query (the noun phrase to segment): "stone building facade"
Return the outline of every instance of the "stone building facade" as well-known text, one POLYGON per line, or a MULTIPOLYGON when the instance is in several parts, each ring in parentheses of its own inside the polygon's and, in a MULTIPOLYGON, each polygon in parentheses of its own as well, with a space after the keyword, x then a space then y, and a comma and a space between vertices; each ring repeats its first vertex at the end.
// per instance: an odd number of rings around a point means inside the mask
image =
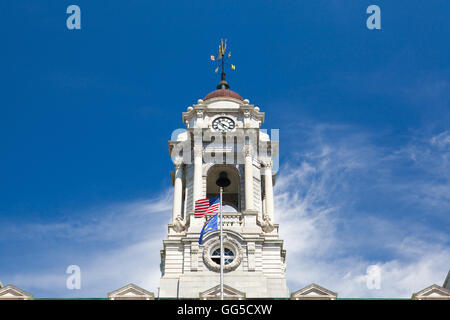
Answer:
POLYGON ((200 232, 207 218, 198 219, 194 218, 195 200, 217 196, 219 191, 216 181, 224 172, 230 181, 230 185, 224 189, 223 203, 225 210, 223 214, 225 269, 224 282, 230 292, 234 290, 247 298, 289 298, 289 291, 286 284, 285 273, 286 252, 283 247, 283 240, 279 238, 279 226, 275 222, 273 198, 273 187, 276 175, 273 165, 278 153, 278 141, 271 141, 268 134, 260 129, 265 116, 258 107, 251 104, 236 93, 230 90, 226 81, 222 81, 216 90, 210 93, 203 99, 183 112, 182 119, 186 127, 185 131, 175 135, 169 143, 169 151, 173 161, 172 183, 174 187, 172 221, 168 226, 168 237, 163 242, 161 253, 161 276, 159 296, 163 298, 200 298, 201 293, 212 292, 219 283, 220 260, 216 256, 220 255, 218 231, 207 233, 201 245, 199 243, 200 232))

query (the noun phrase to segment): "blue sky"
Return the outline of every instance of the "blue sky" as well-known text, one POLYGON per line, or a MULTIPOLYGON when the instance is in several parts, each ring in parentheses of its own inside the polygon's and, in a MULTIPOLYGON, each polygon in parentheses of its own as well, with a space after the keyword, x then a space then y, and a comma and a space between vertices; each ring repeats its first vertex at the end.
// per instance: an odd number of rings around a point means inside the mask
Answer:
POLYGON ((11 283, 40 297, 99 297, 132 281, 155 292, 159 276, 159 252, 171 212, 170 161, 166 145, 173 130, 182 127, 181 112, 214 89, 218 81, 208 57, 215 52, 220 38, 227 37, 237 69, 227 77, 232 88, 267 113, 264 127, 280 129, 280 168, 276 191, 276 213, 287 250, 287 278, 292 291, 314 282, 338 292, 341 297, 405 297, 433 283, 442 284, 450 266, 450 34, 448 1, 228 1, 224 2, 116 1, 18 1, 0 3, 0 33, 3 45, 0 54, 0 147, 0 282, 11 283), (82 290, 65 289, 66 266, 77 263, 82 269, 82 290), (382 30, 367 30, 365 9, 373 3, 381 7, 382 30), (66 9, 71 3, 81 6, 82 30, 66 29, 66 9), (364 277, 369 264, 381 267, 382 281, 380 290, 367 290, 364 277))

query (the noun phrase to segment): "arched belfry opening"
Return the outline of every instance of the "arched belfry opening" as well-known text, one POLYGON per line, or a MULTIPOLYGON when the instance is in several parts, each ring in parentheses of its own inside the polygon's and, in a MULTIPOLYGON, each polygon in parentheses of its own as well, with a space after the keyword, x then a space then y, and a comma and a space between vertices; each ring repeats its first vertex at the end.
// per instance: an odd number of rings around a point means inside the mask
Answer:
POLYGON ((241 210, 240 191, 240 176, 239 172, 235 166, 229 165, 213 165, 207 172, 207 188, 206 192, 208 198, 219 195, 219 188, 216 183, 219 178, 221 173, 225 173, 230 182, 229 186, 225 187, 223 191, 223 207, 227 206, 231 207, 238 212, 242 211, 241 210))

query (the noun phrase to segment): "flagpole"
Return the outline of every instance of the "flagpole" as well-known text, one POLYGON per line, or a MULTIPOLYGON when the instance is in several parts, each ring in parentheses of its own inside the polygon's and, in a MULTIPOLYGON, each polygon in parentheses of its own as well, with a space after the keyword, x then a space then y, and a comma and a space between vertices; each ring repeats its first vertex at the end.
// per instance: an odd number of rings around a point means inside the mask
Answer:
POLYGON ((223 269, 224 261, 223 242, 223 231, 222 233, 223 225, 222 204, 222 197, 223 189, 224 188, 220 187, 220 296, 221 300, 224 300, 223 279, 223 269))

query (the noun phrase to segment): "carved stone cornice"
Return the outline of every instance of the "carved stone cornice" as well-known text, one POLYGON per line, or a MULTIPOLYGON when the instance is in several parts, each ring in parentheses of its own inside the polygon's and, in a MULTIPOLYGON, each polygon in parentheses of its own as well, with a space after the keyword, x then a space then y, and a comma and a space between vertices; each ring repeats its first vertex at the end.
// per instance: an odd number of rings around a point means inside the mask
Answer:
POLYGON ((238 108, 232 107, 234 108, 216 108, 209 106, 212 102, 220 100, 229 100, 235 102, 237 101, 233 99, 222 98, 217 99, 210 99, 207 103, 203 101, 201 103, 190 106, 187 109, 187 111, 182 113, 182 119, 183 123, 185 123, 194 117, 201 118, 204 116, 206 111, 214 113, 222 112, 220 113, 237 112, 243 114, 244 118, 248 119, 252 118, 259 121, 261 125, 264 121, 265 116, 264 112, 260 111, 259 107, 249 104, 244 101, 236 104, 238 108))
POLYGON ((245 105, 241 105, 240 108, 241 111, 244 117, 244 118, 248 118, 252 117, 256 120, 260 122, 262 124, 264 121, 264 112, 260 112, 260 111, 259 107, 255 107, 254 105, 247 104, 245 105))

